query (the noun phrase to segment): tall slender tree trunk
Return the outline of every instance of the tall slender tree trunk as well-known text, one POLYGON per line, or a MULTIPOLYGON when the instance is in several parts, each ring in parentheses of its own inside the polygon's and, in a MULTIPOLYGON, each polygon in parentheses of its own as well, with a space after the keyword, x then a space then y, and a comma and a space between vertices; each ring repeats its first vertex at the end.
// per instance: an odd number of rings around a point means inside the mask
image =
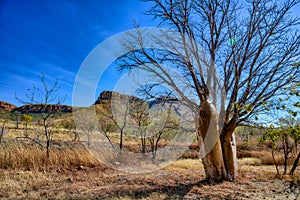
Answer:
POLYGON ((146 139, 141 133, 141 153, 146 153, 146 139))
POLYGON ((46 140, 46 155, 48 159, 50 156, 51 139, 51 132, 49 132, 46 121, 48 119, 43 117, 43 123, 44 129, 46 140))
POLYGON ((2 138, 4 137, 5 129, 5 121, 2 125, 0 135, 0 143, 2 143, 2 138))
POLYGON ((290 175, 293 175, 295 170, 296 170, 297 167, 300 159, 300 152, 299 152, 297 157, 294 162, 292 168, 290 172, 290 175))
POLYGON ((201 102, 200 107, 198 133, 198 140, 202 157, 202 161, 205 169, 206 179, 210 181, 217 182, 224 180, 226 177, 225 168, 223 160, 221 144, 220 138, 219 127, 218 115, 213 104, 208 101, 203 101, 205 102, 201 102))
POLYGON ((120 132, 120 142, 119 147, 120 151, 120 155, 122 155, 123 145, 123 129, 121 129, 120 132))
POLYGON ((50 151, 51 141, 47 139, 46 146, 46 155, 48 159, 50 156, 50 151))

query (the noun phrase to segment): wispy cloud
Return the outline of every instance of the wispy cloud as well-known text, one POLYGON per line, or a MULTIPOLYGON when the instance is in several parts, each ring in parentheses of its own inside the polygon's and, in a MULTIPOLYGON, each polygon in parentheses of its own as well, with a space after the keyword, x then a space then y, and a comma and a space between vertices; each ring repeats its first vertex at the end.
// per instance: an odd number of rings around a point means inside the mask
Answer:
MULTIPOLYGON (((129 6, 133 12, 141 12, 138 8, 140 2, 128 0, 120 1, 115 0, 109 1, 101 1, 93 0, 88 3, 84 1, 69 1, 59 0, 54 2, 48 1, 37 1, 33 3, 22 1, 7 1, 1 2, 0 29, 0 42, 1 46, 0 51, 0 91, 0 100, 3 99, 14 101, 14 92, 22 94, 34 86, 40 86, 40 81, 38 76, 45 72, 47 81, 52 82, 58 78, 61 86, 61 90, 58 95, 63 95, 67 94, 68 98, 66 103, 71 104, 73 87, 77 72, 85 58, 90 52, 94 48, 101 42, 113 35, 132 28, 132 17, 134 13, 128 13, 129 6)), ((110 53, 111 49, 107 49, 101 56, 105 57, 110 53)), ((89 80, 88 82, 83 84, 89 84, 89 80)))

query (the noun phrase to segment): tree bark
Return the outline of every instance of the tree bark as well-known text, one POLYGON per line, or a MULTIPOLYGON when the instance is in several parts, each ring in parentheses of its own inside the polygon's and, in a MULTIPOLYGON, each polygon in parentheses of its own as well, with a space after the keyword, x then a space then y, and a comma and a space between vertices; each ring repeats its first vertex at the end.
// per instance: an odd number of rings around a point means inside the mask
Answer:
POLYGON ((294 162, 292 168, 290 172, 290 175, 294 175, 293 174, 297 167, 300 159, 300 152, 299 152, 297 157, 294 162))
POLYGON ((47 139, 46 146, 46 155, 48 159, 50 156, 50 147, 51 143, 50 140, 47 139))
POLYGON ((119 146, 120 152, 120 156, 122 154, 123 146, 123 129, 121 129, 120 132, 120 142, 119 146))
POLYGON ((199 121, 198 132, 198 140, 200 149, 202 156, 202 160, 204 167, 207 181, 219 182, 226 179, 226 175, 225 170, 222 153, 221 143, 220 139, 219 128, 218 115, 213 104, 208 101, 203 101, 200 105, 199 121))
POLYGON ((234 132, 235 128, 235 123, 227 123, 229 124, 224 124, 221 136, 220 135, 221 141, 223 158, 226 172, 227 179, 231 181, 233 181, 237 176, 237 170, 236 145, 234 132))

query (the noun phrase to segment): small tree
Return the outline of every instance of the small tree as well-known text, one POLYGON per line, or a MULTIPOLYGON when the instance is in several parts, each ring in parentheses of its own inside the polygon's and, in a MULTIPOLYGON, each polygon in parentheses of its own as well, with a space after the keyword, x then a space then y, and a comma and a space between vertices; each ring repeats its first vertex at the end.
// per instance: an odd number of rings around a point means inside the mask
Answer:
POLYGON ((152 109, 151 110, 153 113, 153 109, 156 117, 152 119, 151 118, 151 122, 147 131, 151 133, 149 133, 149 138, 152 154, 152 158, 155 159, 157 154, 159 143, 164 136, 165 134, 165 136, 169 133, 176 134, 176 130, 178 130, 179 121, 175 116, 172 103, 165 103, 166 109, 161 110, 159 107, 152 109))
POLYGON ((262 142, 269 141, 272 146, 272 155, 275 166, 277 171, 277 175, 281 175, 280 174, 278 166, 280 164, 276 160, 275 155, 276 151, 282 153, 283 157, 284 167, 283 171, 283 175, 287 174, 288 162, 289 158, 296 157, 292 169, 289 171, 292 176, 298 164, 300 158, 300 152, 297 147, 300 140, 300 121, 296 119, 299 113, 300 104, 298 100, 300 93, 299 89, 300 85, 299 83, 295 83, 290 85, 292 86, 285 88, 288 94, 278 97, 277 101, 267 102, 264 107, 274 116, 279 118, 274 125, 274 122, 270 126, 262 136, 259 141, 262 142), (284 115, 282 114, 287 113, 287 117, 277 117, 284 115))
POLYGON ((32 105, 36 107, 40 116, 42 120, 42 125, 44 130, 44 134, 46 139, 46 154, 49 159, 50 155, 50 150, 52 138, 52 132, 49 128, 48 119, 49 121, 50 117, 60 112, 61 110, 61 104, 65 99, 66 98, 62 99, 56 95, 60 88, 58 84, 58 79, 52 84, 47 83, 45 79, 46 74, 43 74, 39 76, 40 81, 42 85, 41 88, 37 87, 34 86, 32 89, 28 89, 29 93, 26 94, 26 97, 28 99, 24 101, 16 96, 17 100, 24 104, 28 104, 32 105), (55 102, 55 104, 52 103, 55 102))
POLYGON ((6 126, 10 118, 10 113, 7 111, 3 110, 1 111, 0 112, 0 121, 2 118, 2 121, 0 127, 0 143, 1 143, 7 130, 6 126))
MULTIPOLYGON (((280 164, 278 160, 276 160, 276 153, 282 153, 283 161, 283 175, 287 175, 288 161, 291 157, 292 159, 292 154, 295 148, 295 144, 291 143, 291 138, 297 138, 299 143, 300 130, 299 132, 299 126, 288 125, 288 126, 281 121, 283 120, 278 120, 280 121, 280 125, 276 127, 274 125, 270 125, 270 126, 266 131, 260 138, 259 140, 261 143, 264 142, 270 142, 272 146, 272 156, 274 164, 276 168, 277 174, 279 177, 280 173, 279 168, 279 164, 280 164)), ((296 160, 300 158, 296 158, 294 162, 295 163, 300 162, 296 160)), ((294 174, 293 173, 295 169, 291 170, 290 174, 294 174)), ((297 163, 293 165, 297 166, 297 163)))
POLYGON ((112 122, 114 125, 119 131, 120 132, 119 147, 120 154, 122 154, 123 146, 123 138, 125 129, 128 122, 130 98, 129 96, 127 97, 123 97, 119 98, 114 96, 111 100, 104 103, 100 104, 102 106, 101 108, 97 108, 97 112, 103 117, 112 122))
POLYGON ((66 120, 68 121, 63 121, 61 122, 61 126, 66 129, 67 129, 73 140, 74 141, 78 140, 78 132, 76 131, 76 127, 74 121, 72 120, 66 120))
POLYGON ((147 129, 150 122, 149 119, 149 115, 148 104, 146 101, 140 100, 133 100, 133 101, 130 105, 130 112, 129 110, 130 115, 133 120, 133 131, 138 133, 141 141, 141 149, 140 147, 141 153, 146 153, 146 149, 147 129))
POLYGON ((21 119, 24 123, 25 127, 25 135, 24 133, 25 137, 28 137, 28 130, 27 132, 28 128, 28 124, 30 124, 33 118, 32 116, 25 114, 23 114, 21 118, 21 119))
POLYGON ((2 140, 6 132, 5 125, 6 122, 4 121, 2 124, 1 128, 0 137, 0 143, 2 143, 2 140))
MULTIPOLYGON (((295 126, 290 129, 290 131, 291 137, 295 139, 295 146, 296 152, 298 151, 298 147, 297 146, 299 142, 300 144, 300 124, 299 124, 295 126)), ((300 152, 299 150, 297 157, 296 155, 296 159, 295 159, 292 167, 290 171, 290 175, 293 175, 299 163, 300 157, 300 152)))
POLYGON ((13 120, 15 120, 15 126, 16 124, 15 129, 17 129, 19 128, 20 118, 20 112, 18 111, 14 111, 12 114, 13 120))
POLYGON ((114 132, 116 130, 116 126, 109 118, 101 117, 100 117, 99 121, 99 125, 97 130, 106 138, 116 154, 118 153, 109 135, 109 133, 114 132))

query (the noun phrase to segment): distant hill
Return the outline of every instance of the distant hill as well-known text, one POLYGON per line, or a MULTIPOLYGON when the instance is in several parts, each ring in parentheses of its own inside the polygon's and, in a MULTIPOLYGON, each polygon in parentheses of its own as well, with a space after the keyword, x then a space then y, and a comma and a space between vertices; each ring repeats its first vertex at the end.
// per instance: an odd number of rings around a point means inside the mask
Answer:
MULTIPOLYGON (((94 105, 100 104, 104 102, 106 102, 113 99, 117 100, 120 99, 129 99, 134 100, 145 101, 135 96, 122 94, 114 91, 103 91, 99 96, 97 100, 95 101, 94 105)), ((149 107, 152 107, 153 105, 166 103, 177 102, 177 99, 170 97, 162 97, 160 98, 155 100, 151 100, 147 101, 149 103, 149 107)))
POLYGON ((127 99, 136 100, 140 100, 140 99, 134 96, 122 94, 119 93, 114 91, 102 91, 97 100, 95 101, 94 105, 100 104, 107 101, 114 99, 116 100, 121 99, 127 99))
POLYGON ((37 113, 41 113, 41 111, 47 112, 54 111, 58 111, 64 113, 71 113, 73 109, 72 106, 64 105, 60 105, 50 104, 45 107, 45 105, 41 104, 27 104, 20 107, 17 107, 12 110, 12 112, 28 113, 32 113, 36 114, 37 113))
POLYGON ((7 111, 11 111, 16 108, 16 106, 12 104, 2 101, 0 101, 0 111, 3 110, 7 111))
MULTIPOLYGON (((12 104, 2 101, 0 101, 0 110, 3 110, 11 112, 30 113, 34 113, 32 114, 40 113, 42 109, 43 110, 47 112, 52 111, 58 110, 63 113, 72 113, 74 109, 72 106, 66 105, 61 105, 49 104, 45 109, 45 105, 41 104, 28 104, 18 107, 12 104)), ((135 96, 123 94, 113 91, 102 91, 99 96, 93 105, 98 105, 105 104, 109 103, 112 99, 117 99, 115 100, 122 99, 128 99, 136 101, 145 101, 135 96)), ((157 104, 161 104, 164 102, 168 102, 168 103, 176 101, 175 99, 169 98, 162 98, 155 100, 147 101, 149 106, 150 107, 151 107, 157 104)), ((75 109, 79 109, 81 108, 77 108, 75 109)))
POLYGON ((122 94, 114 91, 103 91, 95 102, 93 106, 95 106, 97 111, 97 109, 104 109, 106 113, 107 112, 111 112, 111 106, 110 108, 111 100, 131 100, 131 102, 138 101, 147 103, 149 108, 153 107, 157 105, 162 105, 167 106, 164 108, 167 108, 170 104, 172 107, 179 116, 180 114, 180 103, 176 98, 170 97, 163 97, 156 99, 149 100, 147 101, 139 98, 135 96, 122 94))

